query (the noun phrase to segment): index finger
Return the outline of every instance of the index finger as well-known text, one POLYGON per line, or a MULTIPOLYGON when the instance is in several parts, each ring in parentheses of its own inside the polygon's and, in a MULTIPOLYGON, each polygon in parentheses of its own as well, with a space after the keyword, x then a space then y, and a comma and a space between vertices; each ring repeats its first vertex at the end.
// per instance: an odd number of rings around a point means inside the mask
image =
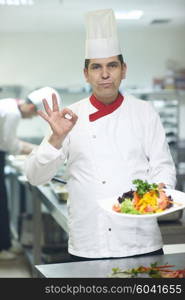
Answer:
POLYGON ((61 112, 61 116, 64 117, 66 116, 64 115, 68 115, 67 114, 71 116, 73 115, 73 111, 72 110, 68 108, 64 108, 61 112))

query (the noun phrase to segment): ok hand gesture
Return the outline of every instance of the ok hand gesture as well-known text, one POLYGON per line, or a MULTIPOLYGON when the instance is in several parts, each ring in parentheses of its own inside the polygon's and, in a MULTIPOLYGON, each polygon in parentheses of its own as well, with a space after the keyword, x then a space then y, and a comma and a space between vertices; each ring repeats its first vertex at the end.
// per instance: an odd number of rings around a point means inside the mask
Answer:
POLYGON ((43 111, 38 111, 38 113, 42 118, 48 122, 50 126, 53 133, 49 141, 54 147, 59 148, 60 148, 62 143, 64 139, 71 130, 75 124, 78 118, 76 114, 73 113, 70 109, 66 108, 62 109, 64 110, 59 111, 59 108, 56 95, 52 93, 52 109, 50 108, 46 99, 43 99, 43 103, 46 113, 42 112, 43 111))

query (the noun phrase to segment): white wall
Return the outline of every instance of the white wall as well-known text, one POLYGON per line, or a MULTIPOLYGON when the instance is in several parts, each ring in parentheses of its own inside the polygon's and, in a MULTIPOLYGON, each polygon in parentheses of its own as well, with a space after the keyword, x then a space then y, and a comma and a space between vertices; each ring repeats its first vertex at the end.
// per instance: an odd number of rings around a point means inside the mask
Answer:
MULTIPOLYGON (((85 81, 83 75, 84 55, 85 51, 84 47, 85 32, 67 32, 65 33, 27 33, 8 33, 0 34, 0 85, 21 85, 31 89, 40 86, 47 86, 60 87, 80 85, 85 85, 85 81)), ((181 67, 185 67, 185 28, 168 29, 165 25, 164 28, 150 27, 136 30, 128 29, 124 32, 118 29, 123 54, 128 66, 127 78, 124 84, 128 87, 137 87, 141 88, 152 86, 152 77, 164 77, 166 69, 166 62, 169 58, 175 60, 181 67)), ((43 135, 47 126, 39 117, 37 119, 21 121, 19 128, 19 136, 38 136, 43 135)), ((182 138, 185 138, 185 131, 181 129, 182 138)), ((75 97, 67 100, 69 102, 75 102, 75 97)), ((181 127, 185 128, 184 122, 181 127)))
MULTIPOLYGON (((32 33, 0 34, 0 84, 18 84, 33 87, 43 85, 60 86, 67 86, 80 83, 84 85, 84 79, 82 70, 84 61, 84 42, 85 36, 84 32, 72 32, 68 33, 58 33, 54 34, 40 33, 32 33)), ((167 59, 175 59, 181 66, 185 67, 185 45, 184 41, 185 37, 185 28, 178 29, 167 29, 164 25, 164 29, 150 28, 134 30, 128 30, 124 32, 119 31, 119 35, 124 57, 128 65, 128 75, 125 83, 130 86, 134 86, 145 87, 151 85, 153 77, 162 76, 165 74, 165 64, 167 59)))
POLYGON ((185 68, 185 42, 185 29, 159 29, 152 28, 154 29, 140 31, 128 32, 122 34, 121 38, 124 51, 124 55, 128 63, 127 84, 142 87, 146 87, 152 85, 152 79, 155 77, 164 77, 166 70, 166 64, 167 60, 171 59, 176 61, 179 66, 185 68))
POLYGON ((17 84, 35 87, 41 85, 60 86, 64 86, 69 84, 78 82, 83 80, 82 72, 81 70, 83 66, 83 35, 75 34, 72 39, 68 34, 63 33, 59 34, 31 33, 27 34, 16 33, 18 34, 0 34, 0 66, 1 64, 0 73, 0 84, 17 84))

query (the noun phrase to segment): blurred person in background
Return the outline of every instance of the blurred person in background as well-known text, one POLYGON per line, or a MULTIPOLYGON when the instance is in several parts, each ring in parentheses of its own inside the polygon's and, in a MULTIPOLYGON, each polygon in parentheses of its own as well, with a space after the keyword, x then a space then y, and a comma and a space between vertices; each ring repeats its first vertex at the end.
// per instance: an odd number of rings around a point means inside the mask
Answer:
POLYGON ((19 123, 21 119, 28 119, 37 116, 37 111, 42 109, 42 99, 47 98, 51 93, 55 93, 59 102, 60 98, 56 90, 49 87, 45 87, 35 90, 28 95, 26 99, 20 99, 8 98, 0 100, 0 260, 14 259, 22 250, 18 243, 12 240, 11 236, 9 218, 8 203, 6 186, 5 181, 5 176, 4 172, 6 153, 15 155, 20 154, 26 155, 30 153, 37 145, 24 141, 17 137, 17 130, 19 123))

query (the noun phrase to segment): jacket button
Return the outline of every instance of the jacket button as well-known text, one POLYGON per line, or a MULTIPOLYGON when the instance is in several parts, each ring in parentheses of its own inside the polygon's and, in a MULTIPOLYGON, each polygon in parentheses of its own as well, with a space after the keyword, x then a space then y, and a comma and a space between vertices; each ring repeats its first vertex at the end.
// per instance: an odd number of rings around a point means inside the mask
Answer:
POLYGON ((102 181, 102 184, 106 184, 106 181, 102 181))
POLYGON ((107 229, 110 231, 111 231, 111 228, 107 229))
POLYGON ((96 138, 96 135, 92 135, 93 138, 96 138))

